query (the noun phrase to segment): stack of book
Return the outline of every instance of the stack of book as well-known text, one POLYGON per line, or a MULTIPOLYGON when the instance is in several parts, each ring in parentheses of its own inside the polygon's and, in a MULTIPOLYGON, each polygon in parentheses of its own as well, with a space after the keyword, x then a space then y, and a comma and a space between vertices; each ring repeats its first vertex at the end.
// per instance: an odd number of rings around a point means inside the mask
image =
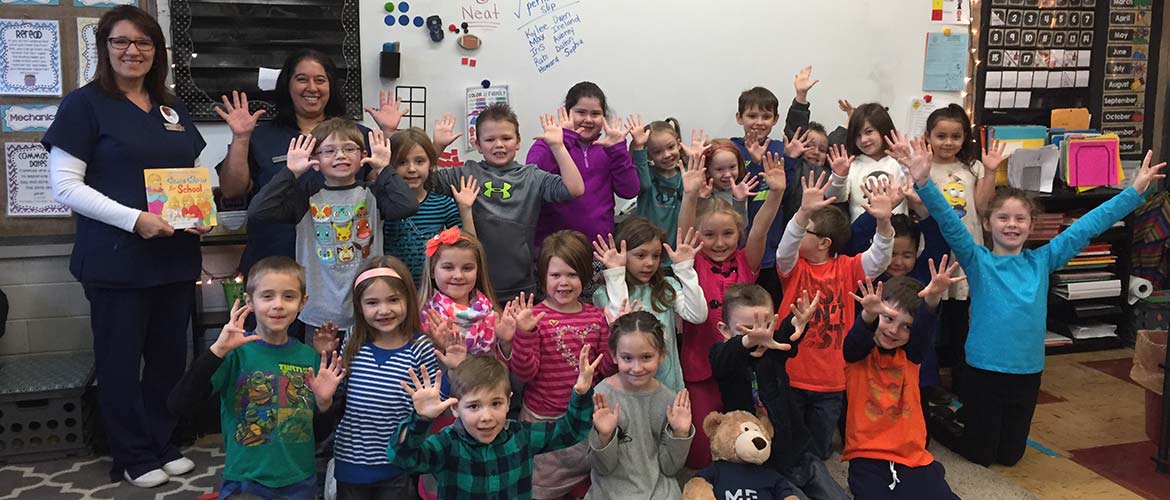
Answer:
POLYGON ((1083 324, 1069 325, 1069 331, 1075 340, 1081 340, 1111 337, 1116 337, 1117 325, 1100 322, 1088 322, 1083 324))
POLYGON ((1045 346, 1048 347, 1072 345, 1073 341, 1072 339, 1058 333, 1047 331, 1045 338, 1045 346))
POLYGON ((1070 260, 1062 270, 1072 270, 1081 271, 1091 269, 1103 269, 1116 263, 1117 257, 1111 253, 1111 244, 1107 243, 1095 243, 1090 245, 1070 260))
POLYGON ((1044 213, 1037 216, 1033 222, 1033 227, 1028 239, 1036 241, 1048 241, 1055 237, 1061 230, 1064 219, 1064 214, 1060 213, 1044 213))

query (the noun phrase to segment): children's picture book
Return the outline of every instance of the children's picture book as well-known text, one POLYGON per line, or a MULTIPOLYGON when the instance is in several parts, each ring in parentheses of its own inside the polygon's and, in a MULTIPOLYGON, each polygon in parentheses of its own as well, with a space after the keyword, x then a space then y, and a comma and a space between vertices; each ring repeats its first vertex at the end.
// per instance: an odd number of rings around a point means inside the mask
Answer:
POLYGON ((161 216, 176 229, 194 228, 198 224, 208 227, 216 226, 216 209, 213 196, 209 169, 202 167, 194 168, 164 168, 144 170, 145 191, 148 211, 161 216))

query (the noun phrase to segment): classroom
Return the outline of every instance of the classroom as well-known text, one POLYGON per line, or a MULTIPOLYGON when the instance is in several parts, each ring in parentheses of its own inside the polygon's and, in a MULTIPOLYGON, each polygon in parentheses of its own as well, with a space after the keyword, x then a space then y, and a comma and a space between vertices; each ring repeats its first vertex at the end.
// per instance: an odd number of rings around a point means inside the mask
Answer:
POLYGON ((0 131, 6 185, 0 201, 0 499, 811 499, 1170 499, 1170 179, 1170 87, 1160 69, 1170 69, 1170 16, 1161 0, 740 0, 736 2, 583 0, 0 0, 0 131))

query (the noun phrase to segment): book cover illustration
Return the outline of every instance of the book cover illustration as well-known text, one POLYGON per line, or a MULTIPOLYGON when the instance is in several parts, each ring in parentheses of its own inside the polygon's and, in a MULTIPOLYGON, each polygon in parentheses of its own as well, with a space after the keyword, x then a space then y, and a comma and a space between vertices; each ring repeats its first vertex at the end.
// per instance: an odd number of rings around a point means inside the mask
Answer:
POLYGON ((197 167, 195 168, 165 168, 144 170, 145 189, 148 211, 161 216, 176 229, 194 228, 198 224, 208 227, 216 226, 216 211, 210 179, 210 173, 207 168, 197 167))

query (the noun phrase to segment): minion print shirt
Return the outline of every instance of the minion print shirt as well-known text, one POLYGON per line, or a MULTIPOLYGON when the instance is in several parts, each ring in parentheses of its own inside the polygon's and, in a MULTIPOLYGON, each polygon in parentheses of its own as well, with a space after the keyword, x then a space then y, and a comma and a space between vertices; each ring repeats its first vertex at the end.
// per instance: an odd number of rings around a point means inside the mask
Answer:
MULTIPOLYGON (((939 188, 947 202, 966 227, 977 245, 983 245, 983 233, 979 216, 976 211, 975 191, 977 182, 984 177, 984 166, 978 159, 970 166, 957 162, 942 164, 933 164, 931 170, 931 179, 939 188)), ((961 281, 951 286, 944 298, 963 300, 967 300, 969 295, 969 287, 966 281, 961 281)), ((964 273, 961 269, 956 275, 961 277, 964 273)), ((952 254, 951 261, 955 261, 952 254)))

